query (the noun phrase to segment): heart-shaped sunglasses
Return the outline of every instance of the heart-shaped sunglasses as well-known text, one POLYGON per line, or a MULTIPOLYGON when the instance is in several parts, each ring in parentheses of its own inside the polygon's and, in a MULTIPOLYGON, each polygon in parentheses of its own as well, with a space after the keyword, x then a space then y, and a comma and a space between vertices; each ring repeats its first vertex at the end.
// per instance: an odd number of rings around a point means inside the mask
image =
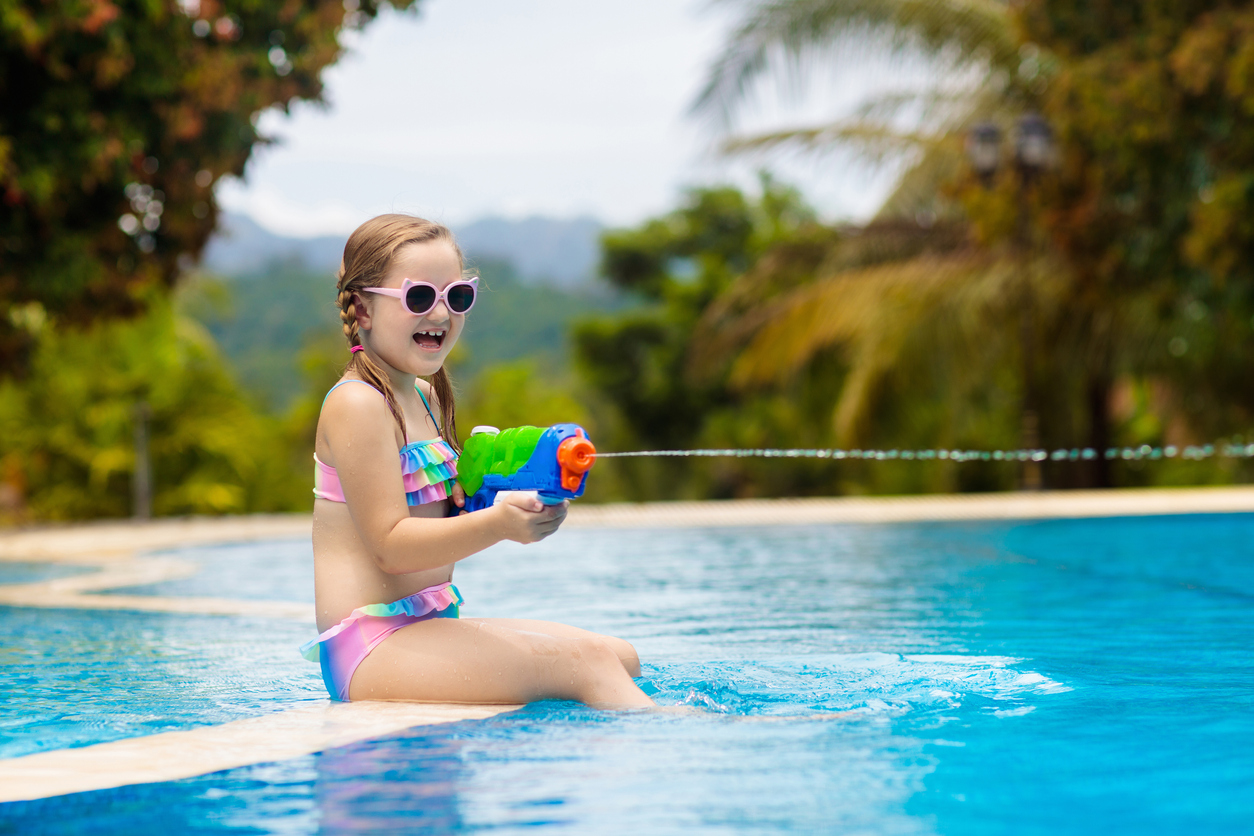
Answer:
POLYGON ((441 290, 431 283, 423 281, 415 281, 405 278, 400 288, 365 287, 361 289, 369 292, 399 298, 408 312, 417 316, 423 316, 431 312, 442 298, 451 313, 464 314, 472 308, 477 298, 478 275, 469 279, 453 282, 441 290))

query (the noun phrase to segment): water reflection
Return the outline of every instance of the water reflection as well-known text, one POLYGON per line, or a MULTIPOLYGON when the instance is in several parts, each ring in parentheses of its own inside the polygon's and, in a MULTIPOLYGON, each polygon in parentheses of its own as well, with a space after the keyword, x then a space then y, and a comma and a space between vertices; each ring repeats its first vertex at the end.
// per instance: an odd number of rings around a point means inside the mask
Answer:
POLYGON ((443 728, 383 739, 366 741, 316 755, 316 775, 313 790, 321 833, 447 834, 465 832, 458 794, 468 777, 461 752, 465 745, 455 734, 443 728))

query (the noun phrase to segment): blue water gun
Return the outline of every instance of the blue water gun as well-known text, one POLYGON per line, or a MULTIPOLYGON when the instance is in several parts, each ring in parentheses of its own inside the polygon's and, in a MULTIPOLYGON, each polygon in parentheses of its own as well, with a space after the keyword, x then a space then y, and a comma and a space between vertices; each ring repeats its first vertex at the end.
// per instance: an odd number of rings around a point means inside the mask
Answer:
POLYGON ((507 491, 532 491, 548 506, 582 496, 588 472, 595 462, 596 450, 583 428, 575 424, 565 423, 546 428, 523 426, 502 431, 490 426, 475 426, 458 459, 458 480, 466 494, 465 510, 472 512, 493 506, 499 493, 507 491))

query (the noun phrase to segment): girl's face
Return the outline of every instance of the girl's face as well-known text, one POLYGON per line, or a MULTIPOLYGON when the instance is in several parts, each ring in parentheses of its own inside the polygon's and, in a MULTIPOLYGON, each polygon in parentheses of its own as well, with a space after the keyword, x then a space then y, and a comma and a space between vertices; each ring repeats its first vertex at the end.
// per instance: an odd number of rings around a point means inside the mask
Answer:
MULTIPOLYGON (((358 304, 358 322, 364 344, 385 363, 398 371, 421 376, 431 375, 440 369, 464 327, 465 315, 452 313, 441 297, 433 309, 423 316, 415 316, 406 309, 401 299, 369 293, 360 293, 365 305, 358 304)), ((404 279, 428 282, 441 290, 462 278, 462 265, 454 248, 448 241, 436 240, 404 246, 398 251, 381 287, 400 289, 404 279)))

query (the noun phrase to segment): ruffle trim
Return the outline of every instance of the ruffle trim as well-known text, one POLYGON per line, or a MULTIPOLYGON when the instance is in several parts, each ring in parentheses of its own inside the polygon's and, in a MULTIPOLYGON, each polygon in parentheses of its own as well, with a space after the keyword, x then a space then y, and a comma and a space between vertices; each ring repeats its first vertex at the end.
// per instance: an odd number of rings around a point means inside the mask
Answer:
POLYGON ((400 450, 402 465, 402 472, 407 474, 416 472, 432 466, 456 463, 457 456, 451 447, 443 440, 438 438, 426 441, 409 443, 400 450))
POLYGON ((402 615, 420 617, 443 610, 455 604, 459 607, 465 602, 456 587, 450 581, 423 590, 394 602, 386 604, 373 604, 355 609, 349 616, 314 639, 302 645, 300 649, 301 654, 307 661, 319 662, 319 644, 337 636, 363 617, 390 617, 402 615))
POLYGON ((453 483, 457 476, 455 452, 442 438, 408 444, 400 452, 404 487, 409 507, 447 499, 450 494, 453 483))
POLYGON ((452 482, 440 482, 433 485, 426 486, 416 491, 406 493, 407 506, 417 506, 444 500, 450 496, 452 488, 452 482))
POLYGON ((403 479, 404 489, 408 492, 414 491, 427 486, 449 481, 455 479, 457 475, 457 471, 453 463, 444 463, 442 464, 434 464, 419 471, 411 473, 403 473, 403 479))

